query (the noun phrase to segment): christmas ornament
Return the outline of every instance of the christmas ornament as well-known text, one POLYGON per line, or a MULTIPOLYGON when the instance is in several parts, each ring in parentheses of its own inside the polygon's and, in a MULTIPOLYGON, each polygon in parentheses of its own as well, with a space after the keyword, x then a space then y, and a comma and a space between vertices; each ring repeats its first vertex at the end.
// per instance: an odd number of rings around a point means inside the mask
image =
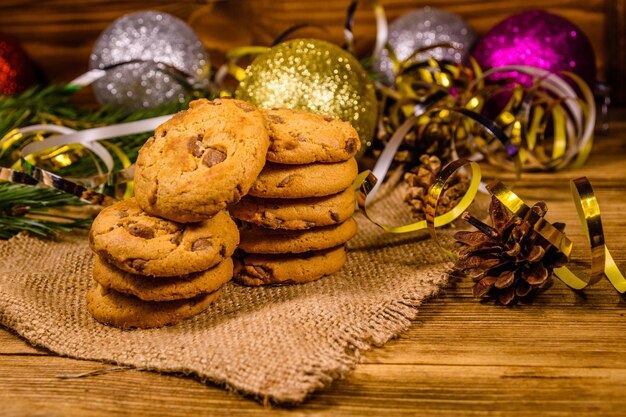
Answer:
MULTIPOLYGON (((436 156, 430 156, 424 153, 420 158, 420 164, 412 169, 404 175, 404 181, 409 187, 404 197, 404 201, 409 205, 413 217, 417 220, 422 220, 426 218, 425 214, 430 190, 441 171, 442 165, 440 159, 436 156)), ((469 188, 469 181, 467 175, 463 173, 457 173, 448 183, 447 187, 443 189, 437 208, 436 215, 440 215, 449 211, 458 204, 469 188)))
MULTIPOLYGON (((404 15, 393 21, 389 27, 388 42, 395 54, 399 63, 408 59, 412 62, 420 62, 432 58, 459 63, 463 61, 476 39, 476 36, 470 26, 459 16, 436 8, 425 7, 404 15), (446 43, 451 46, 440 46, 428 49, 429 47, 446 43), (425 48, 425 51, 412 56, 416 51, 425 48)), ((381 76, 383 82, 388 85, 393 84, 395 78, 394 65, 388 51, 383 49, 380 57, 375 63, 374 68, 381 76)))
MULTIPOLYGON (((522 65, 540 68, 553 72, 570 71, 580 76, 589 85, 593 85, 595 81, 595 55, 589 40, 579 28, 567 19, 544 11, 534 10, 511 16, 494 26, 480 41, 472 54, 484 70, 510 65, 522 65)), ((523 84, 527 84, 527 75, 518 73, 517 79, 523 84)))
POLYGON ((107 70, 105 75, 94 83, 94 92, 98 101, 102 104, 110 104, 131 111, 159 106, 168 103, 184 101, 189 94, 193 83, 202 84, 208 78, 209 60, 205 48, 189 26, 180 19, 163 12, 148 11, 130 14, 119 18, 100 35, 90 56, 90 69, 107 70))
POLYGON ((257 57, 245 71, 246 75, 238 87, 235 94, 237 98, 249 101, 260 107, 282 107, 302 109, 326 115, 350 122, 359 133, 362 144, 362 152, 370 145, 377 117, 377 103, 373 84, 357 60, 349 53, 334 45, 324 41, 313 39, 297 39, 274 46, 267 52, 257 57))
POLYGON ((22 91, 34 83, 35 77, 31 61, 26 54, 17 41, 8 35, 0 33, 0 94, 5 95, 11 95, 22 91))
MULTIPOLYGON (((492 227, 466 213, 462 217, 479 230, 472 232, 457 232, 454 239, 462 246, 455 251, 459 256, 453 267, 454 271, 470 277, 475 281, 473 292, 475 297, 494 296, 503 304, 510 304, 516 297, 521 298, 530 294, 533 289, 542 287, 552 275, 554 269, 563 266, 567 261, 567 257, 535 231, 527 216, 523 218, 510 214, 498 199, 493 196, 489 209, 492 227)), ((546 203, 540 202, 531 207, 531 212, 540 217, 544 217, 547 211, 546 203)), ((560 223, 552 224, 559 232, 563 232, 566 224, 560 223)))

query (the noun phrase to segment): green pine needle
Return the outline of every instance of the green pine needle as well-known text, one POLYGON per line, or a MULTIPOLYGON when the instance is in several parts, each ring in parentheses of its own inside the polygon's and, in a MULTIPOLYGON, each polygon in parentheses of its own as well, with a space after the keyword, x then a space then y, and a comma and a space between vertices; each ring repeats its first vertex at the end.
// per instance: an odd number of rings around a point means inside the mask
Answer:
MULTIPOLYGON (((188 107, 188 101, 184 103, 173 103, 158 108, 142 110, 129 115, 121 109, 110 106, 104 106, 95 111, 78 107, 73 102, 71 98, 73 93, 62 86, 32 87, 19 95, 11 96, 0 95, 0 142, 12 130, 33 124, 52 124, 64 126, 79 130, 128 122, 175 113, 188 107)), ((51 188, 27 186, 0 182, 0 239, 7 239, 22 231, 27 231, 41 236, 50 237, 57 232, 66 232, 76 228, 87 228, 92 219, 77 218, 71 213, 64 214, 67 207, 84 205, 79 199, 51 188)), ((96 174, 97 170, 92 157, 83 157, 70 165, 52 170, 58 175, 70 178, 85 178, 96 174)), ((111 139, 110 143, 118 147, 133 163, 136 159, 138 151, 151 134, 149 132, 111 139)), ((10 145, 0 143, 0 166, 11 167, 20 157, 19 150, 33 139, 33 135, 26 134, 23 138, 10 145)), ((113 152, 114 170, 122 169, 122 163, 113 152)), ((193 98, 210 97, 210 93, 206 91, 195 92, 193 98)))
POLYGON ((64 214, 63 209, 72 206, 81 206, 85 204, 78 199, 68 194, 49 188, 41 188, 25 185, 0 182, 0 239, 8 239, 22 231, 29 231, 40 236, 49 237, 60 231, 67 232, 75 228, 87 228, 91 222, 91 218, 77 218, 64 214))
MULTIPOLYGON (((51 86, 43 88, 39 87, 32 88, 16 96, 0 96, 0 139, 14 129, 35 124, 56 124, 79 130, 128 122, 175 113, 188 107, 189 100, 183 103, 176 102, 152 109, 145 109, 129 114, 122 109, 110 106, 104 106, 95 111, 77 107, 71 100, 71 92, 60 86, 51 86)), ((111 139, 108 141, 117 146, 134 162, 139 149, 150 136, 150 132, 111 139)), ((56 170, 56 174, 67 177, 78 178, 88 177, 97 173, 97 169, 89 158, 83 158, 72 165, 56 170)), ((5 149, 0 149, 0 166, 9 167, 19 158, 19 150, 32 137, 27 134, 23 141, 18 141, 12 146, 5 149)), ((195 93, 193 99, 201 97, 209 97, 210 93, 205 91, 195 93)), ((122 169, 121 162, 113 154, 115 163, 114 169, 122 169)))

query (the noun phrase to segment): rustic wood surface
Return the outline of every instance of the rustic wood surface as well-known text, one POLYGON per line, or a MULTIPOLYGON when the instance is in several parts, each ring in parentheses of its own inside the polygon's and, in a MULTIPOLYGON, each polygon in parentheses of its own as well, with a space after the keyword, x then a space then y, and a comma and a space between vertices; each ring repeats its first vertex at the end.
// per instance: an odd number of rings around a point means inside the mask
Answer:
MULTIPOLYGON (((315 394, 299 408, 269 408, 237 394, 190 378, 129 370, 77 379, 59 379, 59 375, 80 373, 110 368, 107 364, 63 358, 31 346, 6 329, 0 329, 0 416, 21 416, 175 415, 182 416, 217 415, 314 415, 318 416, 423 415, 500 415, 504 416, 569 415, 626 416, 626 300, 605 281, 582 293, 572 291, 559 282, 529 303, 508 308, 490 302, 481 303, 471 297, 471 284, 464 279, 450 284, 442 294, 424 305, 418 318, 408 331, 382 348, 367 352, 362 363, 344 379, 315 394)), ((514 190, 528 202, 544 199, 549 203, 549 219, 568 223, 567 231, 576 243, 573 266, 583 268, 588 255, 570 196, 568 180, 585 174, 591 179, 601 207, 607 241, 617 262, 626 271, 626 116, 622 114, 612 123, 610 136, 600 137, 585 168, 557 173, 525 174, 514 190)), ((486 167, 487 176, 499 175, 511 185, 513 177, 486 167)))
MULTIPOLYGON (((328 0, 322 1, 296 0, 156 0, 150 1, 122 0, 4 0, 0 2, 0 30, 17 38, 39 67, 45 78, 51 81, 69 81, 87 70, 89 54, 98 36, 114 19, 131 12, 150 9, 168 12, 188 22, 208 48, 214 61, 219 63, 225 50, 237 46, 253 44, 269 45, 284 30, 302 22, 323 27, 307 29, 297 32, 296 36, 314 36, 342 44, 345 11, 351 0, 328 0)), ((560 15, 576 23, 589 37, 595 49, 598 77, 611 83, 615 100, 626 103, 626 13, 625 0, 597 0, 587 1, 563 0, 510 0, 506 1, 456 0, 382 0, 389 21, 413 9, 428 5, 441 8, 462 15, 478 34, 483 34, 499 21, 512 14, 531 9, 543 9, 560 15)), ((372 44, 375 33, 374 16, 363 1, 356 16, 355 33, 358 48, 362 53, 372 44)))

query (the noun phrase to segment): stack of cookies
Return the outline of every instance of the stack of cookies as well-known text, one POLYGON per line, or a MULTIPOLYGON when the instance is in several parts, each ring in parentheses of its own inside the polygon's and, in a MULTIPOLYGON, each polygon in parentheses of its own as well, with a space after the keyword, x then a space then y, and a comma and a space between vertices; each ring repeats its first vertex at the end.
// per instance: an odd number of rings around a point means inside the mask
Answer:
POLYGON ((354 156, 360 148, 358 134, 349 123, 297 110, 272 109, 262 110, 270 138, 266 165, 250 189, 248 195, 230 209, 231 215, 242 221, 240 251, 235 263, 235 280, 246 285, 259 285, 309 282, 338 271, 346 261, 345 243, 357 232, 356 223, 352 217, 355 205, 354 194, 351 186, 359 170, 354 156))
POLYGON ((140 328, 155 327, 176 323, 203 311, 219 296, 220 287, 233 277, 232 255, 239 241, 237 226, 224 209, 229 205, 238 202, 249 190, 264 166, 269 139, 262 113, 247 102, 219 99, 214 101, 198 100, 191 103, 189 110, 181 112, 155 130, 155 134, 140 150, 135 173, 135 198, 117 203, 103 210, 94 221, 90 234, 90 245, 96 255, 93 273, 95 282, 88 294, 88 309, 95 318, 104 323, 123 328, 136 327, 140 328))
POLYGON ((88 306, 93 316, 99 321, 119 327, 155 327, 177 322, 202 311, 218 297, 220 287, 232 278, 233 272, 232 254, 237 246, 239 238, 236 225, 225 212, 220 212, 210 219, 203 222, 184 224, 152 216, 143 211, 134 198, 111 205, 103 210, 94 221, 90 234, 91 247, 96 254, 93 272, 95 283, 88 294, 88 306))

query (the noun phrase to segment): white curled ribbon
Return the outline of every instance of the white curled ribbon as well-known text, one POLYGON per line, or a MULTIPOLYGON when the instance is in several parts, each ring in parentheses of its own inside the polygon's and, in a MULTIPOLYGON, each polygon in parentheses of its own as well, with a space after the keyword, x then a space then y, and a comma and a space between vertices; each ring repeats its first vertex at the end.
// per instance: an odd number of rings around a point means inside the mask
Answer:
MULTIPOLYGON (((92 146, 100 140, 108 139, 140 133, 152 131, 161 124, 169 119, 174 115, 167 115, 136 121, 72 132, 53 136, 47 139, 40 141, 31 143, 23 148, 22 153, 22 157, 54 147, 75 144, 80 144, 86 147, 92 146)), ((56 132, 52 125, 37 125, 19 129, 18 133, 35 130, 56 132), (36 127, 39 129, 32 129, 36 127)))
POLYGON ((78 131, 66 127, 54 125, 32 125, 17 130, 11 137, 15 135, 36 132, 57 134, 40 141, 30 143, 21 150, 21 157, 26 166, 26 172, 21 176, 15 171, 4 168, 4 180, 29 185, 39 184, 60 190, 80 198, 84 201, 96 204, 109 204, 116 200, 86 188, 107 184, 119 184, 133 179, 134 165, 114 173, 114 162, 111 153, 97 141, 152 131, 161 124, 168 120, 173 115, 167 115, 136 121, 78 131), (91 151, 103 161, 107 171, 103 173, 98 165, 99 175, 86 179, 79 179, 69 180, 28 163, 27 158, 36 153, 58 147, 79 144, 91 151))

